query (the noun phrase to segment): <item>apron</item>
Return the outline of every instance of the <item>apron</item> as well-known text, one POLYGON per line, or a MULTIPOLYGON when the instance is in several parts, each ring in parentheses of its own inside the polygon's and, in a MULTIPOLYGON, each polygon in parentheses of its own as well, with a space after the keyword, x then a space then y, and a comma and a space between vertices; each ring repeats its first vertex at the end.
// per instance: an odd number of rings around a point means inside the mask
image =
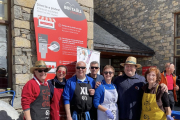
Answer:
POLYGON ((61 88, 56 88, 55 85, 55 81, 54 83, 54 91, 53 98, 51 100, 51 107, 50 112, 51 110, 50 114, 51 116, 51 120, 66 120, 66 114, 63 101, 62 92, 63 94, 63 89, 61 88))
POLYGON ((73 120, 91 120, 90 118, 89 111, 91 108, 93 103, 92 100, 92 96, 89 95, 89 91, 87 90, 91 89, 91 86, 87 77, 86 76, 88 83, 89 84, 85 83, 78 83, 77 81, 77 77, 76 80, 76 86, 73 97, 70 104, 71 109, 72 117, 73 120))
POLYGON ((104 102, 100 104, 102 105, 102 106, 108 109, 113 113, 114 117, 114 119, 109 119, 106 114, 106 113, 98 109, 97 112, 98 116, 98 120, 119 120, 118 109, 117 104, 118 94, 114 85, 113 85, 115 89, 111 90, 106 90, 104 86, 103 84, 103 86, 105 91, 104 94, 104 102))
POLYGON ((50 91, 48 86, 44 86, 40 85, 39 81, 34 77, 34 78, 39 85, 40 89, 40 93, 39 95, 34 102, 30 104, 30 112, 32 120, 50 120, 50 115, 49 117, 50 113, 50 91))
MULTIPOLYGON (((166 117, 166 116, 165 112, 162 111, 157 104, 156 99, 156 94, 144 93, 146 92, 144 92, 142 100, 142 106, 141 119, 139 120, 167 120, 166 117)), ((158 86, 157 86, 156 91, 157 93, 157 90, 158 86)))

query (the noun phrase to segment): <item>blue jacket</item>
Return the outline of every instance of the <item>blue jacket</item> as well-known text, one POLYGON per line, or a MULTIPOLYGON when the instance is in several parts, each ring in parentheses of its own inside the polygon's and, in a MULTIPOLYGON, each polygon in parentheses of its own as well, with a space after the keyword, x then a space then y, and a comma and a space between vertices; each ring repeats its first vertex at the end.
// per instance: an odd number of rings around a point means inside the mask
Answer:
POLYGON ((104 95, 105 89, 108 90, 116 89, 116 85, 112 84, 106 84, 105 80, 103 80, 101 85, 97 88, 96 88, 94 97, 93 101, 95 109, 96 107, 97 109, 99 105, 104 102, 104 95))
MULTIPOLYGON (((70 104, 71 99, 72 101, 73 96, 76 86, 76 75, 67 80, 66 84, 64 88, 63 95, 64 104, 70 104)), ((91 77, 87 76, 86 75, 86 79, 84 82, 77 80, 78 83, 87 83, 87 85, 89 80, 89 82, 93 90, 95 87, 95 83, 93 79, 91 77), (88 80, 87 82, 87 78, 88 80)))
POLYGON ((142 100, 143 92, 142 87, 146 82, 144 77, 139 75, 136 73, 134 76, 130 77, 129 77, 126 75, 125 74, 116 78, 115 77, 114 83, 117 87, 118 97, 119 117, 120 119, 124 119, 139 120, 140 118, 142 106, 142 100))
MULTIPOLYGON (((92 78, 96 81, 94 82, 102 82, 103 79, 104 81, 104 77, 101 75, 97 74, 97 78, 92 78)), ((90 77, 91 77, 91 76, 90 72, 89 74, 86 75, 90 77)))

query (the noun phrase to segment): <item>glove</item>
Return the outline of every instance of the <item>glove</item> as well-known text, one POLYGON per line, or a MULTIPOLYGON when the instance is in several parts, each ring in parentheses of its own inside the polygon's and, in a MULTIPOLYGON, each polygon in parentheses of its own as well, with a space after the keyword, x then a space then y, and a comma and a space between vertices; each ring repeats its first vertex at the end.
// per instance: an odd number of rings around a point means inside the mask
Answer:
POLYGON ((165 116, 167 117, 167 120, 174 120, 174 118, 169 115, 165 116))
POLYGON ((108 118, 110 119, 114 119, 114 116, 110 110, 106 110, 105 112, 108 118))

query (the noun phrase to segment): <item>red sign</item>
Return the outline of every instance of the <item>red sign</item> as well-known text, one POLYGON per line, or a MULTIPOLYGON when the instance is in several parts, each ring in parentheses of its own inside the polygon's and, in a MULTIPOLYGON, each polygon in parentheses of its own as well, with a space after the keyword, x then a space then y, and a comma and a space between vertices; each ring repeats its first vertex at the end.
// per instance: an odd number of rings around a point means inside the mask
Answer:
POLYGON ((146 66, 142 67, 142 75, 145 75, 145 72, 151 67, 157 67, 155 66, 146 66))
POLYGON ((67 76, 65 77, 70 78, 75 72, 75 65, 77 58, 77 46, 86 47, 87 47, 87 21, 83 12, 83 11, 79 5, 75 0, 37 0, 37 1, 34 8, 34 22, 36 37, 37 59, 40 60, 44 60, 46 63, 48 67, 52 67, 52 69, 48 72, 47 79, 51 79, 54 78, 56 67, 60 65, 66 65, 68 69, 67 76))

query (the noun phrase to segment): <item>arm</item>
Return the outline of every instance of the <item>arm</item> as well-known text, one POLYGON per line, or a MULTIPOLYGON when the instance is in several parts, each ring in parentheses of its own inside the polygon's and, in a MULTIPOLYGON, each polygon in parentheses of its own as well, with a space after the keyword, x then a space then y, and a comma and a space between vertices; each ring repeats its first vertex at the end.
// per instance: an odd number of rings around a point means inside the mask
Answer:
POLYGON ((31 117, 30 113, 30 109, 25 111, 24 112, 24 116, 26 120, 32 120, 31 117))
POLYGON ((67 120, 72 120, 70 109, 70 104, 65 104, 65 109, 67 117, 67 120))
POLYGON ((165 107, 166 115, 171 115, 171 111, 170 107, 165 107))
POLYGON ((98 109, 104 112, 108 110, 109 109, 107 109, 100 105, 98 105, 98 109))

